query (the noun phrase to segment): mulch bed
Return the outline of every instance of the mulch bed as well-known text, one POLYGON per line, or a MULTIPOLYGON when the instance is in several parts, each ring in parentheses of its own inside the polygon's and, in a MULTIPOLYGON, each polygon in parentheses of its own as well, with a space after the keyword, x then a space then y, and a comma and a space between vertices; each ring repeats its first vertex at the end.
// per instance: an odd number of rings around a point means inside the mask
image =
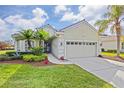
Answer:
POLYGON ((13 60, 11 61, 0 61, 0 64, 29 64, 35 66, 44 66, 57 65, 53 63, 52 62, 48 62, 48 64, 45 64, 44 60, 43 62, 25 62, 22 60, 13 60))
POLYGON ((102 58, 104 58, 116 61, 123 62, 124 64, 124 58, 115 56, 115 57, 106 56, 102 56, 102 58))

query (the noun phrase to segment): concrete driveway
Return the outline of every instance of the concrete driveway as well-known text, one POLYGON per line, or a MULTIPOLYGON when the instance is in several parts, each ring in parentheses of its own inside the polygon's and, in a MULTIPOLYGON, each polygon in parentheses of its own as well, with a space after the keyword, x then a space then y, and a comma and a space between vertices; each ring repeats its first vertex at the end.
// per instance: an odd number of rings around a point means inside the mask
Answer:
POLYGON ((115 61, 105 59, 96 57, 89 57, 87 58, 81 58, 73 59, 69 59, 70 63, 76 64, 77 65, 91 73, 92 73, 97 76, 106 81, 110 83, 116 87, 120 87, 120 88, 124 87, 124 63, 122 63, 115 61))
POLYGON ((124 63, 122 63, 115 61, 110 60, 97 57, 80 58, 72 59, 68 59, 68 61, 64 61, 64 62, 57 59, 53 56, 50 54, 48 57, 51 62, 59 64, 75 64, 86 70, 91 73, 104 80, 112 84, 113 86, 123 88, 124 86, 124 63))

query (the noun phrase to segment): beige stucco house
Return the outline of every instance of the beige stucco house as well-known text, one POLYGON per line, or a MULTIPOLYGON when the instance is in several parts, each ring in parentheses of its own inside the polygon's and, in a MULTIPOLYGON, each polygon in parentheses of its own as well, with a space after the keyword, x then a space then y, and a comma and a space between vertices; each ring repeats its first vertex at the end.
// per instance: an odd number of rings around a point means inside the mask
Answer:
MULTIPOLYGON (((116 36, 102 35, 100 37, 101 44, 99 45, 101 45, 101 49, 104 51, 111 50, 116 50, 117 48, 117 37, 116 36)), ((124 36, 121 36, 120 49, 121 52, 124 52, 124 36)))
MULTIPOLYGON (((44 29, 49 32, 51 36, 56 36, 55 40, 54 38, 51 44, 51 53, 58 58, 64 57, 65 59, 74 58, 85 57, 89 57, 98 56, 100 52, 100 48, 99 37, 97 32, 95 28, 88 23, 87 21, 84 20, 80 21, 64 28, 58 31, 51 26, 50 25, 46 25, 43 29, 44 29)), ((27 45, 25 40, 21 40, 17 39, 18 35, 12 35, 13 39, 14 37, 15 43, 15 50, 18 51, 26 51, 27 49, 27 45)), ((32 40, 33 44, 32 42, 33 46, 34 46, 38 45, 38 41, 34 40, 32 40)))

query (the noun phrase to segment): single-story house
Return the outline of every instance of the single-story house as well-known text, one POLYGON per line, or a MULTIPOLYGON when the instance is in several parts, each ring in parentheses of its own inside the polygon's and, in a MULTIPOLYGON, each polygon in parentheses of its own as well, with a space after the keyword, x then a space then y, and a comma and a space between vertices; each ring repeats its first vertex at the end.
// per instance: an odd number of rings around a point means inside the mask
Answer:
MULTIPOLYGON (((50 34, 50 36, 55 36, 57 37, 53 39, 50 46, 51 50, 51 53, 58 58, 64 57, 65 59, 74 58, 85 57, 89 57, 98 56, 100 52, 99 36, 95 28, 86 21, 84 20, 82 20, 78 22, 64 28, 58 31, 50 25, 47 25, 43 27, 44 30, 49 32, 50 34)), ((25 40, 21 40, 18 38, 18 34, 15 34, 11 36, 14 38, 15 42, 15 50, 23 52, 23 51, 27 51, 27 42, 25 40)), ((32 40, 32 44, 33 46, 37 46, 38 44, 38 40, 32 40)))
MULTIPOLYGON (((100 46, 101 44, 101 49, 104 51, 112 50, 116 50, 117 48, 117 37, 115 36, 105 35, 101 35, 100 38, 101 43, 100 46)), ((120 51, 123 52, 124 52, 124 36, 121 36, 120 39, 120 51)))

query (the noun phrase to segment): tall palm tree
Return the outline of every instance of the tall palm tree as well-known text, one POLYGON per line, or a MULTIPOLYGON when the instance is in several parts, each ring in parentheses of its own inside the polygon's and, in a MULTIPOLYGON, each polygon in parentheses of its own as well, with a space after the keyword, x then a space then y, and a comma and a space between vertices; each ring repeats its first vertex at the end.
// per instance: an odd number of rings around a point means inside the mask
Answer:
POLYGON ((28 30, 24 30, 20 32, 20 35, 21 39, 26 39, 28 44, 28 47, 30 50, 31 46, 31 40, 33 37, 33 33, 32 29, 26 29, 28 30))
POLYGON ((39 40, 39 46, 41 46, 41 42, 43 41, 47 41, 49 38, 49 33, 45 31, 41 28, 37 29, 35 30, 37 30, 35 34, 35 38, 39 40))
POLYGON ((108 6, 108 11, 105 13, 104 18, 103 20, 98 20, 95 24, 95 26, 98 26, 100 34, 102 32, 103 32, 109 28, 111 29, 109 30, 113 33, 114 31, 116 33, 117 41, 117 56, 120 56, 120 42, 121 30, 122 32, 121 27, 121 22, 123 21, 124 17, 123 18, 124 12, 123 8, 124 10, 124 6, 116 5, 110 5, 112 6, 108 6))

